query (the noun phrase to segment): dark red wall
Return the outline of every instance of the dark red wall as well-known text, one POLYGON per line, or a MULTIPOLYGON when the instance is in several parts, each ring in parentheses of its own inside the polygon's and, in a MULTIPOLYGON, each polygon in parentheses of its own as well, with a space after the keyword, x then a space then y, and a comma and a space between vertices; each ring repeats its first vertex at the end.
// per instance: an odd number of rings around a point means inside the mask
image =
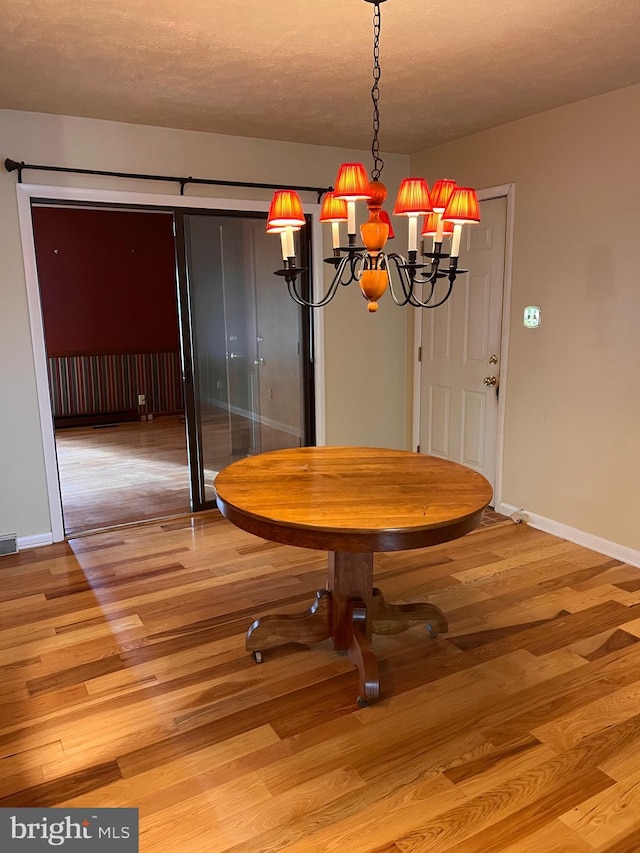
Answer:
POLYGON ((33 211, 34 234, 47 352, 49 356, 89 354, 162 352, 179 350, 174 245, 171 214, 44 207, 35 207, 33 211))

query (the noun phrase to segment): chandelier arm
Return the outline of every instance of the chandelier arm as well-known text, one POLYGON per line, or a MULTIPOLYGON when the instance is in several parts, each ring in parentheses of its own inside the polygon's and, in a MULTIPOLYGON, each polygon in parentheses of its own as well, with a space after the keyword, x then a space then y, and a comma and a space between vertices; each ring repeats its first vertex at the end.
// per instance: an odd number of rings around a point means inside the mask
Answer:
POLYGON ((321 299, 316 302, 304 299, 297 290, 296 283, 297 275, 287 276, 285 278, 290 296, 298 304, 306 307, 317 308, 323 307, 333 299, 340 285, 346 286, 354 280, 352 275, 348 281, 342 281, 342 276, 351 258, 348 254, 341 258, 333 278, 326 292, 321 299))
POLYGON ((323 307, 333 299, 337 291, 340 284, 340 278, 336 275, 324 296, 318 302, 314 302, 305 299, 300 295, 296 287, 296 277, 293 276, 284 278, 287 284, 289 294, 296 303, 304 307, 317 308, 323 307))
POLYGON ((334 281, 331 286, 335 283, 337 288, 338 285, 347 286, 356 280, 357 280, 354 273, 354 265, 355 261, 353 253, 349 253, 341 258, 336 270, 334 277, 334 281), (348 266, 348 278, 343 281, 343 276, 348 266))
POLYGON ((387 263, 389 278, 389 289, 393 300, 395 304, 401 307, 410 304, 414 304, 413 300, 415 299, 413 282, 401 265, 404 261, 403 257, 395 253, 391 253, 385 257, 393 262, 402 287, 403 295, 402 299, 398 298, 395 292, 393 284, 393 277, 389 264, 387 263))
POLYGON ((364 253, 354 253, 349 256, 350 273, 350 277, 348 281, 341 283, 345 286, 357 281, 359 282, 362 274, 362 269, 360 270, 360 274, 358 274, 357 264, 364 262, 364 253))
POLYGON ((413 297, 414 301, 413 304, 417 307, 428 307, 434 295, 436 283, 436 281, 428 281, 424 283, 430 287, 429 294, 427 298, 420 299, 417 295, 414 289, 413 297))
POLYGON ((334 276, 334 280, 338 280, 338 283, 346 287, 353 282, 359 280, 355 271, 355 265, 358 260, 363 257, 361 253, 355 254, 351 250, 347 254, 337 258, 326 259, 325 262, 336 264, 336 270, 334 276), (343 280, 343 276, 347 267, 349 267, 347 280, 343 280))
POLYGON ((438 280, 437 267, 428 279, 420 280, 410 274, 404 265, 404 258, 395 253, 385 256, 393 261, 401 283, 403 292, 403 299, 398 298, 393 287, 393 278, 389 267, 389 288, 394 303, 399 306, 409 305, 419 308, 438 308, 450 297, 456 277, 456 270, 451 270, 448 277, 449 283, 447 290, 443 297, 436 302, 432 303, 435 293, 435 287, 438 280), (415 284, 430 285, 429 295, 424 299, 420 299, 415 291, 415 284))
POLYGON ((440 277, 437 270, 431 273, 428 277, 422 277, 414 276, 414 284, 425 285, 429 285, 434 286, 437 282, 440 277))
POLYGON ((414 279, 415 284, 423 285, 428 284, 432 286, 432 291, 433 293, 433 288, 437 282, 438 278, 442 276, 439 273, 439 269, 440 257, 434 257, 431 261, 431 269, 428 276, 419 278, 416 276, 414 279))
POLYGON ((418 300, 417 297, 415 303, 416 307, 433 309, 439 307, 447 301, 452 292, 454 281, 455 283, 455 275, 453 276, 449 276, 449 285, 445 295, 436 303, 431 304, 430 300, 433 298, 435 287, 435 282, 432 286, 432 290, 429 298, 425 301, 418 300))
POLYGON ((295 287, 295 278, 290 277, 286 277, 285 280, 286 281, 289 295, 298 305, 305 307, 312 307, 310 303, 300 297, 295 287))
POLYGON ((367 269, 373 269, 373 266, 368 265, 368 255, 363 252, 361 253, 356 253, 351 260, 351 274, 352 276, 351 281, 361 282, 363 272, 367 269))

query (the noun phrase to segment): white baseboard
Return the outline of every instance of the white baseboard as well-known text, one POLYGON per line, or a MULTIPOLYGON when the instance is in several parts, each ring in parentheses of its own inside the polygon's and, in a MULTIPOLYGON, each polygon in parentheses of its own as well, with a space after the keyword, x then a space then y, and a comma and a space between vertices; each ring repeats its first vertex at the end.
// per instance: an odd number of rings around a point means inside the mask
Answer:
POLYGON ((298 438, 302 438, 302 433, 300 429, 277 421, 239 407, 234 405, 230 405, 225 402, 214 400, 213 405, 221 409, 243 417, 249 420, 289 434, 298 438))
POLYGON ((52 544, 54 540, 52 532, 28 536, 18 537, 17 542, 18 551, 26 550, 47 545, 52 544))
POLYGON ((622 545, 585 532, 529 511, 529 510, 501 502, 498 511, 502 514, 509 516, 519 512, 525 513, 528 517, 527 522, 530 526, 610 557, 620 560, 635 567, 640 567, 640 551, 632 549, 622 545))

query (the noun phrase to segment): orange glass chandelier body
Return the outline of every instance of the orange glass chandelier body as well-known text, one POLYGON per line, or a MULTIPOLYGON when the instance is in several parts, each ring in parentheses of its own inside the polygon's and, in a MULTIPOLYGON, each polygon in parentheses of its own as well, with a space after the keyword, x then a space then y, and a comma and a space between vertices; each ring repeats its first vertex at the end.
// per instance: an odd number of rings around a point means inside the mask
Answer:
POLYGON ((275 274, 285 278, 291 297, 300 304, 311 307, 322 307, 332 300, 340 286, 358 282, 370 312, 378 311, 378 301, 388 288, 395 304, 426 308, 436 308, 449 298, 457 276, 468 271, 457 268, 463 225, 480 221, 477 194, 472 188, 457 186, 455 181, 448 179, 438 180, 431 191, 423 178, 406 178, 401 183, 392 214, 408 218, 408 241, 406 257, 398 253, 385 251, 387 241, 395 237, 389 216, 382 208, 388 193, 380 179, 383 163, 380 157, 378 140, 380 68, 379 64, 380 4, 386 0, 364 0, 374 5, 374 61, 372 97, 374 107, 372 151, 374 162, 370 181, 362 163, 344 163, 339 169, 334 189, 325 195, 319 220, 331 225, 333 253, 325 262, 336 267, 333 279, 324 295, 316 302, 303 298, 297 286, 297 278, 305 270, 297 265, 293 233, 304 225, 305 219, 299 197, 294 190, 277 190, 268 215, 267 231, 280 233, 284 266, 275 274), (361 246, 357 245, 356 220, 356 204, 365 200, 369 213, 367 221, 360 225, 361 246), (343 222, 347 222, 347 244, 342 246, 340 229, 343 222), (420 252, 418 248, 418 221, 424 219, 420 252), (451 236, 449 252, 443 251, 444 239, 451 236), (429 252, 424 240, 433 237, 429 252), (442 289, 437 287, 439 280, 444 280, 442 289))

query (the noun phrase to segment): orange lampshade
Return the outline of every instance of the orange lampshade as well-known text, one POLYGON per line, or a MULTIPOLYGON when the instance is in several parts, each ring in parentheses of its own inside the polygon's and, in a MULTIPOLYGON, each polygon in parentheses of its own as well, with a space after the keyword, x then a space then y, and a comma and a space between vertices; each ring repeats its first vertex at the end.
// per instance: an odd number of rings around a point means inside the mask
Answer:
POLYGON ((274 194, 269 211, 267 228, 275 228, 291 226, 296 227, 300 227, 305 224, 305 220, 301 202, 299 196, 295 191, 287 190, 277 190, 274 194))
POLYGON ((443 219, 457 224, 476 223, 480 221, 480 217, 478 201, 476 193, 474 189, 467 187, 456 188, 451 197, 443 214, 443 219))
MULTIPOLYGON (((438 214, 436 213, 426 214, 424 221, 421 236, 436 236, 438 224, 438 214)), ((443 221, 442 235, 453 234, 453 222, 443 221)))
POLYGON ((359 163, 344 163, 340 167, 337 177, 333 194, 336 199, 340 199, 346 201, 353 201, 369 199, 371 195, 368 178, 363 164, 359 163))
POLYGON ((406 215, 411 216, 424 215, 433 211, 427 183, 423 178, 407 178, 402 181, 399 189, 393 213, 396 215, 406 215))
POLYGON ((456 182, 449 179, 439 179, 434 185, 430 194, 434 212, 443 213, 446 208, 451 196, 456 188, 456 182))
POLYGON ((327 192, 324 197, 321 210, 320 217, 320 222, 336 222, 347 221, 347 209, 346 202, 342 199, 336 198, 334 192, 327 192))
POLYGON ((385 223, 389 226, 389 230, 387 239, 395 239, 395 234, 393 228, 391 219, 388 213, 384 210, 380 210, 379 217, 381 221, 385 223))

